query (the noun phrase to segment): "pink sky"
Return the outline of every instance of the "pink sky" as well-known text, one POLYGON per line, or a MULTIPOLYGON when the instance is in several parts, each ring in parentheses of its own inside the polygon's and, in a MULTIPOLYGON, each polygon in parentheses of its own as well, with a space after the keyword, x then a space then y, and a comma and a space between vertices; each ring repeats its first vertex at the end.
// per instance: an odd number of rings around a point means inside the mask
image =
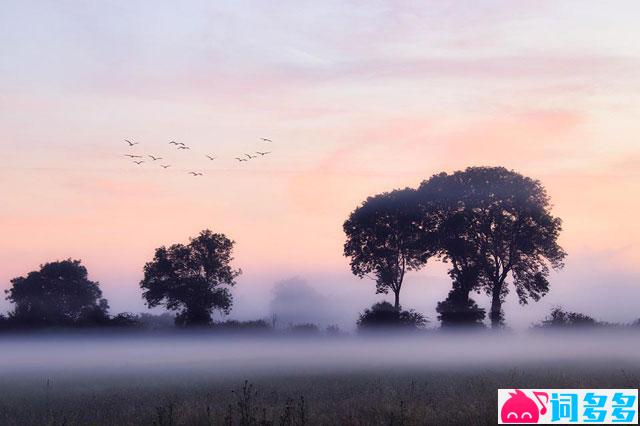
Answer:
MULTIPOLYGON (((138 285, 143 265, 159 245, 182 242, 205 227, 225 233, 237 241, 236 264, 246 270, 238 285, 236 314, 263 313, 273 281, 293 275, 306 276, 321 292, 350 299, 356 311, 375 298, 372 284, 352 278, 342 252, 342 223, 352 209, 369 195, 399 187, 414 186, 432 174, 477 165, 503 165, 543 181, 552 197, 555 213, 564 219, 563 245, 570 255, 566 270, 554 276, 554 291, 538 306, 523 310, 526 321, 540 318, 552 303, 593 312, 606 319, 629 320, 638 307, 626 301, 640 297, 640 229, 633 216, 640 208, 640 128, 638 91, 640 87, 637 2, 619 2, 615 8, 600 2, 366 2, 223 2, 213 6, 205 2, 101 3, 9 1, 0 16, 0 148, 2 153, 0 223, 0 286, 47 261, 69 257, 82 259, 116 310, 142 310, 138 285), (164 156, 174 166, 166 171, 149 164, 134 166, 122 155, 131 152, 164 156), (239 165, 232 157, 265 148, 273 155, 239 165), (176 152, 167 143, 174 138, 192 146, 192 152, 176 152), (597 302, 599 292, 621 298, 607 305, 597 302), (207 173, 201 179, 188 176, 189 169, 207 173), (124 137, 141 143, 128 149, 124 137), (219 156, 215 162, 205 159, 205 153, 219 156), (274 139, 268 147, 258 137, 274 139)), ((406 304, 430 312, 449 289, 443 266, 433 265, 415 276, 406 304)))

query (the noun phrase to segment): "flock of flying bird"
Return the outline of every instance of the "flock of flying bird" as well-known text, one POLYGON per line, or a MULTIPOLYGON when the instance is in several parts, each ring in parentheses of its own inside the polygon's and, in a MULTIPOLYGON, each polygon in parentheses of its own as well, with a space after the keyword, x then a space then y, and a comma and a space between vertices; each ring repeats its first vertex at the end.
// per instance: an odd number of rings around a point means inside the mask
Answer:
MULTIPOLYGON (((259 157, 262 157, 271 153, 271 151, 256 151, 254 155, 246 153, 239 157, 234 158, 239 162, 245 162, 259 157)), ((130 158, 137 165, 145 164, 144 155, 125 154, 125 156, 130 158)), ((170 141, 169 144, 175 146, 179 150, 191 150, 191 148, 182 142, 170 141)), ((164 158, 152 155, 147 155, 147 157, 151 159, 152 163, 163 159, 164 158)), ((134 142, 127 139, 123 140, 129 145, 127 146, 132 147, 139 144, 139 142, 134 142)), ((194 176, 204 176, 203 172, 190 171, 188 173, 194 176)), ((207 154, 204 156, 211 161, 215 161, 218 157, 207 154)), ((160 166, 164 169, 170 168, 171 164, 164 164, 160 163, 160 166)), ((273 143, 273 141, 267 138, 259 138, 263 142, 273 143)))

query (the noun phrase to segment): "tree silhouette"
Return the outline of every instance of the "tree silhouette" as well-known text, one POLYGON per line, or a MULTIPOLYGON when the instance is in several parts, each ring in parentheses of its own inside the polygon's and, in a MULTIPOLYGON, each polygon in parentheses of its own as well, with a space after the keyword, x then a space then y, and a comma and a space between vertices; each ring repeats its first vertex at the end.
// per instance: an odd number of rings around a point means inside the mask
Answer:
MULTIPOLYGON (((502 304, 508 291, 507 280, 510 276, 521 304, 526 304, 529 298, 537 301, 548 292, 549 267, 561 268, 566 254, 557 242, 561 227, 561 220, 551 215, 549 197, 541 183, 502 167, 472 167, 451 174, 441 173, 422 183, 419 189, 423 199, 434 198, 444 206, 445 223, 458 220, 463 224, 450 231, 445 225, 442 229, 440 243, 444 248, 449 238, 460 243, 466 265, 463 269, 477 272, 477 285, 483 288, 492 299, 490 317, 494 327, 501 326, 503 319, 502 304), (447 198, 437 196, 447 190, 447 198)), ((470 282, 463 284, 465 288, 473 287, 470 282)), ((457 251, 446 248, 448 254, 457 251)))
POLYGON ((86 268, 82 266, 80 260, 68 260, 57 261, 41 265, 40 270, 28 273, 26 277, 18 277, 11 280, 12 287, 4 292, 8 295, 6 299, 15 304, 15 310, 9 315, 14 325, 27 326, 60 326, 99 325, 108 322, 108 303, 103 297, 98 283, 89 280, 86 268))
POLYGON ((176 317, 176 325, 208 325, 211 321, 211 315, 214 309, 229 313, 232 303, 232 297, 229 288, 235 285, 235 278, 240 275, 241 270, 235 270, 230 266, 234 242, 222 234, 214 233, 209 230, 204 230, 196 238, 192 238, 187 245, 175 244, 167 248, 163 246, 156 249, 154 259, 144 266, 144 278, 140 284, 148 307, 163 306, 170 310, 179 311, 176 317))
POLYGON ((484 319, 485 310, 479 308, 473 299, 469 295, 472 290, 478 291, 484 279, 476 253, 477 249, 470 235, 474 218, 473 211, 464 208, 462 201, 466 188, 444 173, 433 177, 429 181, 423 182, 418 191, 418 202, 423 212, 424 219, 434 231, 427 235, 427 245, 435 248, 435 252, 439 259, 451 265, 448 272, 452 280, 452 288, 446 300, 439 302, 436 309, 443 326, 456 325, 476 325, 484 319))
POLYGON ((351 258, 350 263, 353 274, 361 278, 372 274, 376 282, 376 293, 387 294, 390 289, 394 293, 396 309, 400 307, 400 293, 406 272, 419 269, 424 266, 431 254, 430 249, 424 237, 424 231, 420 226, 423 222, 423 216, 415 198, 415 190, 408 188, 377 195, 369 198, 359 207, 354 210, 343 226, 346 237, 344 248, 344 255, 351 258))

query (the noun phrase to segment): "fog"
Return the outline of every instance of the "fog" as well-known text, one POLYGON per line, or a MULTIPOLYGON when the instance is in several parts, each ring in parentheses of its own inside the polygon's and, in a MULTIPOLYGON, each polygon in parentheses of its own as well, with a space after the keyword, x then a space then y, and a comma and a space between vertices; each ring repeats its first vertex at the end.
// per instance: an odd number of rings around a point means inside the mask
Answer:
MULTIPOLYGON (((298 270, 272 272, 267 274, 260 271, 244 271, 233 291, 235 301, 229 317, 215 312, 214 320, 219 321, 229 319, 245 320, 266 319, 270 322, 272 312, 277 314, 277 327, 283 328, 291 324, 314 322, 321 326, 335 324, 344 330, 354 330, 359 313, 374 303, 382 300, 393 301, 392 295, 375 294, 375 284, 369 279, 359 279, 351 275, 347 264, 341 273, 298 270), (296 284, 305 287, 300 291, 295 291, 290 288, 296 284)), ((511 328, 523 330, 542 320, 554 306, 561 306, 568 310, 583 313, 602 321, 628 323, 640 318, 637 301, 640 296, 640 274, 627 268, 615 268, 600 263, 597 259, 575 256, 568 259, 566 268, 558 273, 552 273, 550 292, 538 302, 531 302, 526 305, 519 305, 512 285, 503 307, 507 323, 511 328)), ((423 271, 408 274, 402 292, 401 301, 404 309, 413 309, 426 315, 434 326, 438 324, 435 308, 438 301, 444 300, 451 288, 451 280, 446 274, 446 265, 434 261, 423 271)), ((124 311, 139 313, 163 313, 161 309, 150 310, 143 304, 138 283, 141 277, 134 275, 117 284, 98 275, 104 294, 108 299, 113 314, 124 311)), ((489 311, 490 299, 487 295, 473 293, 472 296, 479 306, 489 311)), ((13 310, 13 305, 1 297, 0 302, 0 314, 13 310)), ((6 275, 5 289, 9 279, 17 274, 6 275)))
POLYGON ((296 324, 313 323, 323 328, 331 324, 339 324, 345 328, 350 328, 349 320, 353 323, 353 319, 346 315, 344 309, 340 309, 340 304, 322 294, 301 277, 294 277, 276 283, 271 291, 273 296, 269 305, 270 316, 275 322, 275 326, 281 328, 296 324))
MULTIPOLYGON (((270 319, 275 310, 278 317, 277 327, 285 327, 292 323, 316 322, 320 325, 336 324, 345 330, 353 330, 360 312, 381 300, 393 301, 392 295, 375 294, 375 285, 370 279, 359 279, 352 276, 345 264, 345 270, 340 273, 326 272, 308 272, 303 269, 266 274, 261 271, 245 270, 233 290, 234 302, 230 316, 215 315, 214 320, 236 319, 241 320, 270 319), (293 298, 290 292, 280 293, 277 288, 284 282, 305 284, 306 289, 293 298), (278 310, 278 306, 289 306, 278 310)), ((554 306, 562 306, 568 310, 583 313, 603 321, 627 323, 640 318, 636 301, 640 296, 640 274, 622 268, 618 270, 601 264, 594 258, 585 259, 577 256, 568 259, 566 268, 558 273, 552 273, 550 293, 537 302, 531 302, 524 306, 519 305, 512 285, 504 307, 507 324, 514 329, 525 329, 542 320, 554 306)), ((423 271, 407 275, 401 298, 403 309, 413 309, 426 315, 433 326, 438 324, 435 308, 438 301, 444 300, 451 288, 451 280, 446 274, 446 265, 434 262, 423 271)), ((100 281, 105 295, 109 300, 112 313, 127 311, 137 313, 150 311, 144 306, 137 283, 141 277, 134 276, 127 281, 116 285, 101 276, 96 276, 100 281)), ((484 294, 471 294, 479 306, 489 310, 490 298, 484 294)), ((14 307, 6 301, 0 299, 0 311, 5 312, 14 307)), ((153 310, 154 314, 162 310, 153 310)))
POLYGON ((103 375, 126 372, 161 373, 187 371, 203 371, 218 376, 235 376, 246 377, 250 374, 356 371, 362 369, 375 369, 382 372, 392 369, 451 369, 502 368, 553 363, 606 362, 610 366, 640 362, 640 334, 636 331, 625 330, 603 331, 585 331, 579 332, 535 332, 498 334, 488 331, 473 333, 448 333, 436 331, 417 335, 378 335, 370 337, 350 336, 337 338, 321 337, 310 338, 225 335, 221 336, 203 333, 156 335, 127 334, 79 335, 1 336, 0 341, 0 374, 35 374, 39 375, 63 373, 67 376, 77 373, 103 375))

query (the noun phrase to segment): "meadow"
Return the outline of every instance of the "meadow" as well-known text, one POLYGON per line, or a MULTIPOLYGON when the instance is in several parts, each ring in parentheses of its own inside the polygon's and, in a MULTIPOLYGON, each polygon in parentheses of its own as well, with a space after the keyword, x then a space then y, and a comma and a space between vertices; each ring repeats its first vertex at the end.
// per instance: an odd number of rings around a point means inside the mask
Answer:
POLYGON ((175 337, 69 337, 3 339, 0 343, 0 424, 5 425, 431 425, 491 425, 496 423, 496 389, 501 388, 637 388, 640 384, 640 366, 638 362, 637 335, 600 336, 588 333, 564 338, 560 336, 437 336, 322 339, 269 339, 238 337, 215 338, 198 335, 175 337), (613 341, 625 342, 619 349, 612 345, 613 341))

